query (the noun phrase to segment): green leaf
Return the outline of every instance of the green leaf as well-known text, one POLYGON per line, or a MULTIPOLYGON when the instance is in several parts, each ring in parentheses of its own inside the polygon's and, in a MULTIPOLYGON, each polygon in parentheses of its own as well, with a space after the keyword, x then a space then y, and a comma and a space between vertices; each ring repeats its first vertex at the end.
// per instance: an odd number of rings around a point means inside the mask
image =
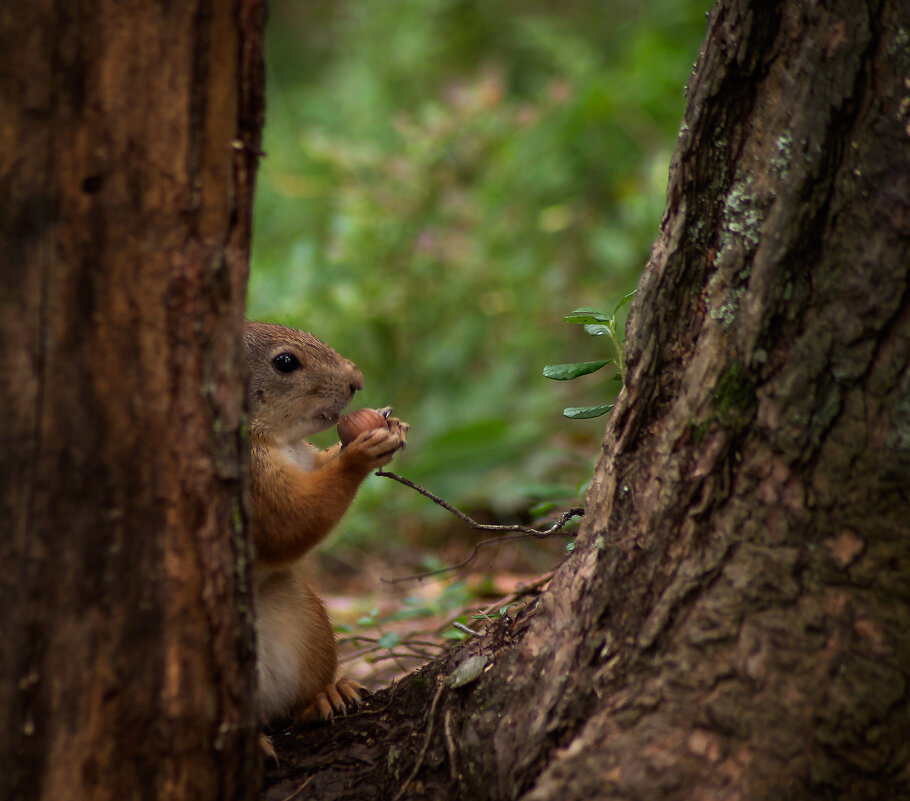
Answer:
POLYGON ((620 309, 631 301, 634 297, 637 292, 637 289, 624 296, 614 310, 614 316, 620 309))
POLYGON ((613 404, 608 405, 581 407, 569 407, 563 410, 563 415, 568 418, 573 419, 586 419, 601 416, 607 413, 613 408, 613 404))
POLYGON ((575 545, 575 541, 573 540, 566 544, 565 549, 568 552, 572 552, 574 549, 575 545))
POLYGON ((468 635, 465 633, 453 628, 446 631, 442 634, 442 638, 449 639, 458 641, 462 641, 466 640, 468 635))
POLYGON ((598 323, 596 324, 585 324, 584 329, 587 334, 591 336, 597 336, 610 335, 611 333, 609 326, 598 323))
POLYGON ((372 617, 368 617, 364 616, 365 617, 361 617, 356 621, 358 625, 363 626, 370 626, 375 625, 376 620, 372 617))
POLYGON ((586 362, 564 364, 548 365, 543 368, 543 375, 548 378, 555 380, 569 380, 595 372, 608 364, 613 363, 612 359, 586 362))
POLYGON ((400 643, 400 635, 396 632, 387 632, 380 637, 377 644, 380 647, 388 649, 394 648, 396 646, 400 643))
POLYGON ((406 609, 402 609, 386 617, 383 622, 397 622, 402 620, 406 620, 423 617, 431 617, 434 612, 433 608, 427 605, 421 606, 414 606, 406 609))
POLYGON ((607 322, 610 318, 607 314, 597 309, 587 307, 583 307, 575 310, 565 317, 564 321, 568 323, 584 324, 601 323, 607 322))

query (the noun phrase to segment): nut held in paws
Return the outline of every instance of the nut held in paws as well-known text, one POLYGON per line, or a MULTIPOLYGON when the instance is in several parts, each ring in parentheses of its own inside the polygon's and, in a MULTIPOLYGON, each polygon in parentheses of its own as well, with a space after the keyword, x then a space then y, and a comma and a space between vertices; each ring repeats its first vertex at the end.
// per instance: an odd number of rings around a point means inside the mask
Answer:
POLYGON ((338 420, 337 429, 340 441, 344 447, 358 437, 361 433, 375 429, 388 427, 387 419, 381 412, 373 409, 365 408, 354 411, 338 420))

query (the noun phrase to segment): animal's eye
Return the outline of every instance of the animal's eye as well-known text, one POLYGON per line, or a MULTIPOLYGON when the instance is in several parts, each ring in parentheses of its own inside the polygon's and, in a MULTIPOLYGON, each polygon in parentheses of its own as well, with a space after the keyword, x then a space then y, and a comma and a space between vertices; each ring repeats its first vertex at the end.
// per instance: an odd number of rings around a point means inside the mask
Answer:
POLYGON ((302 366, 296 356, 291 353, 284 352, 279 354, 272 359, 272 363, 276 370, 285 374, 293 372, 302 366))

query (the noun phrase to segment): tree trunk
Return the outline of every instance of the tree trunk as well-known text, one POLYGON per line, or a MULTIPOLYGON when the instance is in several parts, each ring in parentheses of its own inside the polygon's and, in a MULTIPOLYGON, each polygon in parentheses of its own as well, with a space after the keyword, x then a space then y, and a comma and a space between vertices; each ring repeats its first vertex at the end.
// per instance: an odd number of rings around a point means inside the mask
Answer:
POLYGON ((815 3, 724 0, 712 13, 704 49, 688 90, 688 106, 671 169, 667 210, 629 318, 626 384, 609 422, 574 554, 535 607, 378 698, 366 715, 330 729, 278 738, 284 769, 272 771, 269 798, 281 798, 305 783, 311 798, 657 799, 910 798, 910 502, 910 304, 907 299, 910 256, 910 6, 902 0, 815 3), (489 667, 461 688, 441 682, 475 653, 487 655, 489 667))
POLYGON ((243 474, 241 336, 248 262, 252 191, 262 117, 261 2, 149 4, 108 0, 89 6, 33 0, 0 10, 0 108, 0 192, 6 208, 0 220, 0 404, 5 417, 0 437, 0 559, 4 644, 0 652, 0 795, 3 799, 248 798, 258 790, 256 724, 251 702, 253 680, 243 474))

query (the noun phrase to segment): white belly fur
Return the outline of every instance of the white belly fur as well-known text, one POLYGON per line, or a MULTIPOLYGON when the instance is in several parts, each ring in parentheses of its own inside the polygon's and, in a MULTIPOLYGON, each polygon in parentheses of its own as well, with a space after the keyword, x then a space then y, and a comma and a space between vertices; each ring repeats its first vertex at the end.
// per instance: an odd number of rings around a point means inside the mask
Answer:
POLYGON ((300 673, 294 649, 287 644, 287 631, 282 642, 280 621, 283 616, 275 609, 267 597, 259 599, 256 624, 257 646, 257 668, 260 702, 260 715, 267 720, 284 715, 294 706, 300 696, 300 673))
POLYGON ((334 680, 337 663, 335 636, 325 606, 305 581, 293 571, 285 570, 255 570, 257 590, 256 608, 257 662, 261 716, 266 720, 284 717, 309 704, 334 680))

